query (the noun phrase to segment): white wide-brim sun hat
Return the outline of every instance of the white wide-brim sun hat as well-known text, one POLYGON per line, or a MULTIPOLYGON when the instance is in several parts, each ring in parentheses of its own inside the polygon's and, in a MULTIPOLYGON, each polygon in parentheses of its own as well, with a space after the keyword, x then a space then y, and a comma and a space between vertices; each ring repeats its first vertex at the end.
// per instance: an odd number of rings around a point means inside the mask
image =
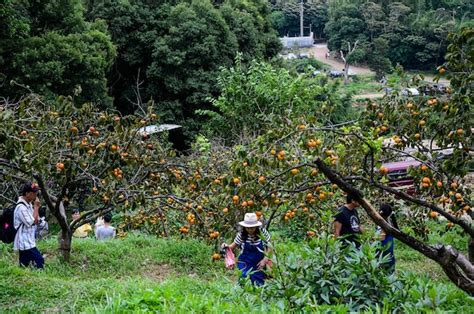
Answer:
POLYGON ((240 225, 244 227, 258 227, 262 226, 262 222, 258 220, 257 215, 254 213, 246 213, 243 221, 239 222, 239 226, 240 225))

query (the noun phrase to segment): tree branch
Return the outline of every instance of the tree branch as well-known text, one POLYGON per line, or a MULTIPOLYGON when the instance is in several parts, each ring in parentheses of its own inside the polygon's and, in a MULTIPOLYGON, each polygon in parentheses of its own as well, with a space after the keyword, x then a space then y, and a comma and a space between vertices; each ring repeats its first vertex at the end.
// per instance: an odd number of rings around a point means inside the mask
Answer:
POLYGON ((318 158, 315 163, 324 175, 332 182, 338 185, 345 192, 354 196, 355 198, 365 210, 369 216, 375 223, 383 228, 387 232, 394 235, 396 238, 426 255, 435 259, 437 253, 435 249, 412 237, 403 233, 386 222, 368 201, 364 197, 361 191, 352 186, 336 173, 327 166, 322 160, 318 158))
POLYGON ((473 265, 459 252, 450 246, 441 245, 434 247, 426 244, 411 236, 406 234, 395 228, 382 218, 369 201, 364 198, 362 192, 344 180, 341 176, 331 169, 319 158, 314 162, 324 175, 332 182, 338 185, 344 191, 353 195, 364 209, 371 219, 385 231, 391 234, 397 239, 436 262, 440 265, 451 280, 459 287, 471 295, 474 295, 474 288, 473 265))
POLYGON ((42 195, 47 205, 47 206, 56 218, 63 232, 69 229, 68 225, 67 224, 66 217, 62 216, 59 210, 59 203, 57 207, 53 202, 52 197, 48 192, 45 185, 42 177, 38 174, 34 174, 33 176, 37 181, 41 191, 41 195, 42 195))

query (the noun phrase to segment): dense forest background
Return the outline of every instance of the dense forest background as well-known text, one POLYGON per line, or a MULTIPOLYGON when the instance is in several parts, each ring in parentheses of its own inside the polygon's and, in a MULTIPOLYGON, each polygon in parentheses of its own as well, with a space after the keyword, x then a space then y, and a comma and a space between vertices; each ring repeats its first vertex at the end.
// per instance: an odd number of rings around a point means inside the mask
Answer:
MULTIPOLYGON (((316 39, 327 41, 329 50, 337 52, 340 50, 347 51, 348 47, 347 43, 358 41, 358 49, 352 56, 353 61, 365 63, 375 70, 385 72, 390 71, 394 65, 400 64, 406 69, 431 69, 444 61, 447 45, 447 33, 463 24, 471 23, 474 16, 474 2, 462 0, 406 0, 394 1, 386 0, 378 1, 356 0, 305 0, 304 5, 304 13, 305 35, 309 32, 310 25, 316 39)), ((295 36, 299 34, 299 23, 300 1, 294 0, 277 0, 272 2, 272 8, 271 19, 280 36, 286 35, 295 36)))
MULTIPOLYGON (((8 99, 17 99, 30 91, 49 97, 60 95, 74 95, 76 103, 93 102, 103 107, 113 107, 125 113, 138 111, 142 102, 156 101, 162 120, 177 122, 185 126, 185 134, 190 135, 196 134, 207 118, 195 111, 212 109, 211 99, 220 95, 218 79, 222 67, 229 69, 240 52, 239 62, 245 67, 252 60, 273 60, 282 49, 278 36, 288 35, 293 36, 298 32, 300 1, 296 0, 213 0, 163 0, 157 1, 135 0, 54 0, 42 1, 4 0, 0 10, 0 18, 5 26, 0 29, 0 95, 8 99)), ((398 63, 406 69, 431 69, 442 63, 447 45, 447 33, 463 24, 472 23, 474 5, 472 1, 458 0, 404 0, 400 1, 324 0, 306 0, 304 4, 305 27, 311 25, 316 40, 325 40, 332 51, 346 50, 349 43, 358 42, 357 50, 351 54, 352 62, 364 63, 379 73, 390 72, 398 63)), ((273 61, 278 67, 282 62, 273 61)))

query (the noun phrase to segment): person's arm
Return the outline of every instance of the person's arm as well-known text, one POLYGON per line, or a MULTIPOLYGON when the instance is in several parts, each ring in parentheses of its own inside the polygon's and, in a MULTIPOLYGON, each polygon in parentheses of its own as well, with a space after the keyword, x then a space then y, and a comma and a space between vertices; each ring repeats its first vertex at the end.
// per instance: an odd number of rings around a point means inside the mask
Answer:
POLYGON ((225 243, 224 243, 220 246, 223 248, 229 248, 233 251, 238 245, 234 242, 233 243, 229 245, 225 243))
POLYGON ((98 217, 96 221, 95 226, 96 229, 101 226, 104 225, 104 221, 102 217, 98 217))
POLYGON ((333 226, 334 224, 334 228, 333 233, 336 238, 339 237, 340 237, 342 228, 342 223, 336 220, 335 219, 333 226))
POLYGON ((263 259, 257 264, 258 269, 263 269, 267 264, 270 259, 269 257, 268 257, 272 250, 271 251, 270 242, 271 237, 270 235, 266 229, 262 228, 262 233, 266 243, 267 243, 265 250, 265 255, 263 259))
POLYGON ((342 228, 343 224, 347 222, 346 221, 347 219, 342 210, 340 210, 334 217, 333 230, 333 234, 335 238, 337 238, 341 236, 342 228))
POLYGON ((34 223, 37 224, 39 219, 39 214, 40 202, 38 198, 36 198, 34 202, 33 207, 34 211, 33 212, 34 223))
POLYGON ((103 228, 99 227, 97 229, 96 227, 95 234, 96 240, 101 240, 102 236, 101 235, 101 229, 103 228))
POLYGON ((238 245, 239 247, 242 243, 241 237, 241 233, 238 233, 235 238, 231 245, 226 244, 228 243, 224 243, 220 246, 224 249, 225 248, 230 248, 233 252, 238 245))
POLYGON ((29 211, 29 209, 25 204, 21 203, 17 206, 21 206, 18 209, 19 212, 18 217, 20 221, 20 223, 28 227, 30 227, 34 225, 35 221, 34 216, 34 211, 32 216, 30 209, 29 211))
POLYGON ((100 229, 102 226, 103 225, 98 225, 97 222, 96 222, 94 230, 95 237, 98 238, 98 233, 100 229))
MULTIPOLYGON (((259 270, 264 268, 270 259, 266 256, 264 257, 257 265, 257 267, 259 270)), ((267 255, 268 252, 266 252, 266 254, 267 255)))

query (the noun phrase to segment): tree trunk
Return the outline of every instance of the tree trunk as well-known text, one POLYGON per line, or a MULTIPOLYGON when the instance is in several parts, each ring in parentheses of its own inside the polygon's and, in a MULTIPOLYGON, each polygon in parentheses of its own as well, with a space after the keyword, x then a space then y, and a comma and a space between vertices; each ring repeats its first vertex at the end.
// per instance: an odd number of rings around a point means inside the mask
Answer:
POLYGON ((474 263, 474 237, 471 237, 468 243, 468 256, 469 260, 473 265, 474 263))
POLYGON ((72 232, 71 230, 67 230, 65 231, 61 231, 59 237, 59 249, 64 261, 69 262, 70 258, 71 247, 72 239, 72 232))
POLYGON ((349 82, 349 63, 347 62, 345 62, 344 69, 344 83, 346 86, 349 82))
MULTIPOLYGON (((450 246, 441 245, 437 246, 432 246, 398 230, 386 222, 380 215, 369 201, 364 198, 362 192, 343 179, 339 174, 335 172, 320 159, 318 158, 315 162, 316 165, 327 178, 333 183, 337 184, 344 192, 352 194, 373 221, 385 231, 391 234, 397 239, 439 264, 443 269, 445 273, 452 282, 470 295, 474 297, 474 265, 462 254, 450 246)), ((470 239, 470 245, 472 242, 472 236, 470 239)))

